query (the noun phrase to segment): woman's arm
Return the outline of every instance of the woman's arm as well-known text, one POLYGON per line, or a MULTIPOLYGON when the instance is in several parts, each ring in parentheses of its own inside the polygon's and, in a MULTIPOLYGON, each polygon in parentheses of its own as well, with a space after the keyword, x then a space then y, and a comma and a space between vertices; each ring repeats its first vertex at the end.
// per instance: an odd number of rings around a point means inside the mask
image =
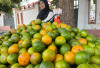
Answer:
POLYGON ((46 22, 51 19, 54 15, 54 13, 53 12, 49 12, 49 13, 46 19, 42 21, 45 22, 46 22))

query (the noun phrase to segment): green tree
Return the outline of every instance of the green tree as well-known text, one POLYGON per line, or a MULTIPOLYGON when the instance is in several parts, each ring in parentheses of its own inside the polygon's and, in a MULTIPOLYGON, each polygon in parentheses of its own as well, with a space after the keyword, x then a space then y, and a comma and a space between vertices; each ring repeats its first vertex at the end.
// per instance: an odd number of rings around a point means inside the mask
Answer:
POLYGON ((59 0, 54 0, 50 3, 54 6, 56 6, 57 9, 59 6, 58 2, 59 4, 59 0))
POLYGON ((22 0, 0 0, 0 11, 8 13, 11 13, 13 7, 14 8, 17 7, 15 8, 20 8, 20 4, 22 0))

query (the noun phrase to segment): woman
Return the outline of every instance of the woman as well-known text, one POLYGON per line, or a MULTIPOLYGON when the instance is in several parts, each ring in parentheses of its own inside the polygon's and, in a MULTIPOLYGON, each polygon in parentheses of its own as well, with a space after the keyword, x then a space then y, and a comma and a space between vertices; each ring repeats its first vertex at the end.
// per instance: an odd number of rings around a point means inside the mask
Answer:
POLYGON ((53 10, 50 10, 49 5, 47 1, 48 0, 40 0, 40 8, 41 10, 37 17, 37 19, 41 19, 43 23, 44 22, 48 22, 51 21, 51 20, 54 15, 55 14, 51 11, 53 10))

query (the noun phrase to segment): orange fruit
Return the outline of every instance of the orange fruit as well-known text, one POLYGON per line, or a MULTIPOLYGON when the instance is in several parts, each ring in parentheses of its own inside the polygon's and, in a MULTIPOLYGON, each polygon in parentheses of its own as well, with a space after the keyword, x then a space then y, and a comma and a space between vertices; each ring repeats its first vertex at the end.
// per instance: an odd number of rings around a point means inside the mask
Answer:
POLYGON ((31 41, 27 39, 22 42, 22 47, 27 48, 31 46, 31 41))
POLYGON ((40 63, 42 59, 42 57, 40 53, 36 52, 34 52, 31 56, 30 60, 33 65, 36 65, 40 63))
POLYGON ((47 48, 49 49, 52 49, 55 53, 56 55, 57 51, 57 47, 53 45, 51 45, 47 48))
POLYGON ((19 50, 18 46, 13 46, 15 45, 11 46, 10 46, 8 50, 9 55, 10 54, 14 53, 18 53, 19 51, 19 50))
POLYGON ((24 27, 25 27, 25 24, 22 24, 19 26, 24 27))
POLYGON ((45 30, 50 31, 54 30, 53 29, 52 26, 48 25, 47 25, 45 29, 45 30))
POLYGON ((60 46, 66 43, 66 39, 62 36, 58 36, 57 38, 56 36, 55 43, 57 46, 60 46))
POLYGON ((58 28, 62 27, 58 24, 56 25, 57 27, 58 28))
POLYGON ((19 64, 23 66, 27 66, 25 65, 29 64, 30 60, 30 54, 28 53, 23 53, 19 55, 18 60, 19 64))
POLYGON ((70 67, 69 63, 63 60, 60 60, 55 63, 55 68, 70 68, 70 67))
POLYGON ((39 25, 34 25, 33 29, 36 31, 39 31, 41 28, 41 26, 39 25))
POLYGON ((45 29, 47 25, 47 23, 46 23, 42 25, 42 28, 45 29))
POLYGON ((59 24, 57 22, 53 22, 54 26, 55 25, 59 24))
POLYGON ((27 49, 26 48, 22 48, 19 50, 19 54, 26 53, 27 53, 27 49))
POLYGON ((62 23, 61 28, 65 28, 69 25, 66 24, 63 24, 62 23))
POLYGON ((42 54, 43 61, 51 61, 51 62, 55 60, 55 56, 56 56, 54 51, 50 49, 46 49, 42 54))
POLYGON ((26 30, 21 31, 24 32, 26 32, 26 30))
POLYGON ((18 44, 21 44, 22 42, 22 40, 19 40, 18 44))
POLYGON ((17 31, 18 30, 22 27, 18 25, 17 27, 17 31))
POLYGON ((47 45, 51 44, 52 42, 52 38, 48 35, 44 35, 42 38, 42 42, 46 44, 47 45))
POLYGON ((15 46, 19 47, 19 45, 18 44, 14 44, 11 46, 15 46))
POLYGON ((42 35, 46 35, 47 33, 47 31, 45 30, 41 30, 40 33, 42 35))
POLYGON ((32 44, 35 44, 33 43, 40 40, 38 39, 32 39, 32 44))
POLYGON ((34 25, 35 23, 34 19, 33 21, 32 19, 31 24, 34 25))
POLYGON ((41 19, 36 19, 35 22, 35 24, 40 25, 42 23, 41 19))
POLYGON ((78 51, 84 51, 84 48, 83 47, 79 45, 74 45, 76 46, 73 46, 71 51, 76 54, 78 51))
POLYGON ((83 38, 80 38, 78 41, 83 45, 87 45, 87 40, 83 38))
POLYGON ((17 63, 18 59, 18 54, 10 54, 7 58, 7 62, 11 65, 15 63, 17 63))
POLYGON ((42 37, 43 36, 39 33, 36 33, 33 38, 36 39, 41 39, 42 37))
POLYGON ((56 63, 57 61, 62 60, 63 60, 63 55, 59 54, 56 54, 56 57, 54 62, 56 63))
POLYGON ((68 52, 66 52, 64 56, 64 59, 65 61, 71 63, 69 64, 74 64, 74 58, 75 54, 70 51, 68 52))

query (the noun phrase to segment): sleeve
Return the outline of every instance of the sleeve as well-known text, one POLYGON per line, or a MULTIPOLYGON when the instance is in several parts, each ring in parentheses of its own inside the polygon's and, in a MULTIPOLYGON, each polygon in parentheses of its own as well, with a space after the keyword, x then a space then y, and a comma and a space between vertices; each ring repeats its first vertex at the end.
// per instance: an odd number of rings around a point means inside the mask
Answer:
POLYGON ((49 12, 49 13, 46 19, 42 21, 45 22, 46 22, 51 19, 54 15, 54 13, 53 12, 49 12))

